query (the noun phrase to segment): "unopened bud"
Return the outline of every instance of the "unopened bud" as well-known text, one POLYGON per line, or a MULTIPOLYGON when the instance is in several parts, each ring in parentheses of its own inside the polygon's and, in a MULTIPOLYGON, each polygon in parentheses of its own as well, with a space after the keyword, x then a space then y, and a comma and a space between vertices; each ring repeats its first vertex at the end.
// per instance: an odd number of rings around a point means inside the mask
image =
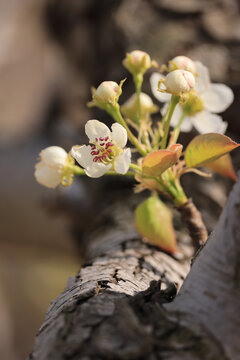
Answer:
POLYGON ((185 70, 191 72, 192 74, 196 74, 196 67, 194 62, 189 58, 185 56, 177 56, 170 60, 169 63, 169 70, 170 72, 174 70, 185 70))
POLYGON ((129 71, 131 73, 134 75, 139 74, 143 74, 153 65, 150 56, 145 52, 139 50, 135 50, 131 52, 126 54, 126 58, 123 60, 123 64, 129 71))
MULTIPOLYGON (((134 94, 121 106, 121 109, 124 115, 128 118, 134 121, 138 120, 137 119, 138 107, 138 101, 137 96, 138 95, 134 94)), ((151 114, 156 112, 159 110, 158 106, 154 104, 151 98, 151 97, 146 94, 141 92, 140 95, 140 102, 141 118, 145 118, 147 114, 151 115, 151 114)))
POLYGON ((188 92, 195 87, 195 78, 193 74, 191 72, 182 70, 174 70, 167 75, 164 83, 166 88, 166 92, 176 95, 180 95, 188 92))
POLYGON ((118 98, 121 92, 121 90, 119 86, 116 82, 112 81, 103 81, 98 87, 94 95, 95 99, 96 99, 102 102, 114 102, 116 98, 118 98))

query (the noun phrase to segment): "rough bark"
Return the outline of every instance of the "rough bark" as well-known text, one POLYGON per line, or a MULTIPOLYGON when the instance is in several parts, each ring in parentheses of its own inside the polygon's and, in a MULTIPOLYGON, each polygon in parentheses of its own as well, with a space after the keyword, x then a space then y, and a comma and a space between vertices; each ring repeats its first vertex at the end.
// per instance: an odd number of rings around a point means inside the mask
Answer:
MULTIPOLYGON (((189 275, 180 293, 172 303, 176 293, 175 283, 181 284, 189 268, 186 245, 182 245, 182 261, 178 260, 140 240, 132 228, 121 221, 106 233, 99 234, 93 237, 87 248, 87 262, 75 279, 70 279, 66 289, 51 305, 47 313, 46 319, 40 330, 30 359, 40 360, 81 359, 204 359, 220 360, 225 359, 237 359, 240 348, 235 335, 239 321, 239 243, 238 234, 239 228, 240 182, 235 187, 216 230, 195 260, 189 275)), ((120 212, 129 218, 125 208, 120 212)))

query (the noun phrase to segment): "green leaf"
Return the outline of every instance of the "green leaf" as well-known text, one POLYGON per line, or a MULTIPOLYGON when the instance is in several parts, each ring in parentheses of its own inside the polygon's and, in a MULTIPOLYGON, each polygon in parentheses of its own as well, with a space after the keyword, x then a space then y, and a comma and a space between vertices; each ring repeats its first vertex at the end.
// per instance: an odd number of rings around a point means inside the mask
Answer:
POLYGON ((151 243, 157 246, 170 253, 175 253, 177 249, 176 239, 174 229, 172 223, 172 215, 170 210, 166 206, 156 195, 150 197, 139 205, 135 211, 135 224, 137 229, 139 233, 151 243))
POLYGON ((142 166, 143 172, 143 174, 151 176, 157 176, 161 175, 164 171, 176 163, 178 159, 178 155, 177 152, 169 150, 158 150, 149 154, 144 158, 142 166))
POLYGON ((229 154, 225 154, 225 155, 221 157, 214 161, 207 164, 206 167, 222 175, 232 179, 232 180, 237 181, 237 176, 233 167, 232 161, 230 156, 229 154))
POLYGON ((228 153, 240 145, 235 142, 228 137, 217 133, 210 133, 197 136, 190 142, 186 149, 185 154, 185 162, 188 167, 198 167, 203 166, 210 162, 211 162, 228 153))

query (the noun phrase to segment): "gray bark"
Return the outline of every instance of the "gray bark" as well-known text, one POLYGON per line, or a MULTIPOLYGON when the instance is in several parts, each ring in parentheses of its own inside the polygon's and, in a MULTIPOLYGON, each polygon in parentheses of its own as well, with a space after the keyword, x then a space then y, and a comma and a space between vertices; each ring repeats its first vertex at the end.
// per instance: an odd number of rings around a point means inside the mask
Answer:
MULTIPOLYGON (((175 282, 180 285, 188 272, 190 260, 188 254, 188 247, 185 243, 180 245, 182 255, 180 260, 173 257, 146 243, 142 242, 127 221, 118 220, 108 232, 93 234, 86 251, 87 262, 75 279, 70 279, 66 289, 51 305, 47 313, 46 319, 38 333, 33 351, 29 358, 37 360, 84 359, 208 359, 216 360, 227 359, 238 359, 239 347, 237 336, 239 321, 239 235, 240 181, 235 186, 220 220, 216 230, 195 260, 191 270, 178 296, 172 301, 176 294, 175 282)), ((126 219, 130 219, 125 209, 119 209, 126 219)))

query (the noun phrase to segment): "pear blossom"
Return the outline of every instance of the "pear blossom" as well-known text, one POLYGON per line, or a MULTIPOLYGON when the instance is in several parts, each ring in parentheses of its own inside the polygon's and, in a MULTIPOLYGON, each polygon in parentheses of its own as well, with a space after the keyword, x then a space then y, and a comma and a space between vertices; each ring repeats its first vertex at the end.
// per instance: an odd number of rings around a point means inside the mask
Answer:
POLYGON ((121 89, 119 85, 116 82, 112 81, 105 81, 101 83, 96 90, 95 94, 95 98, 102 102, 114 102, 116 98, 118 98, 121 93, 121 89))
POLYGON ((150 57, 146 52, 138 50, 135 50, 131 52, 126 54, 126 58, 123 61, 123 65, 127 68, 129 72, 133 74, 140 73, 144 74, 153 64, 150 57))
POLYGON ((85 131, 89 139, 90 145, 74 146, 72 149, 72 155, 76 160, 85 170, 86 175, 93 178, 97 178, 102 176, 109 170, 113 169, 120 174, 125 174, 129 168, 131 160, 131 152, 129 148, 124 149, 127 143, 127 133, 124 127, 118 123, 114 123, 111 128, 111 130, 103 123, 97 120, 89 120, 85 126, 85 131))
POLYGON ((64 170, 68 163, 68 155, 66 151, 62 148, 57 146, 51 146, 44 149, 40 152, 40 160, 35 166, 35 172, 34 174, 36 179, 40 184, 45 186, 49 188, 54 188, 58 186, 61 182, 64 175, 64 170))
POLYGON ((194 76, 191 72, 183 70, 174 70, 167 75, 165 79, 164 84, 166 88, 166 92, 171 94, 180 95, 189 91, 194 88, 195 84, 195 80, 194 76))
POLYGON ((169 69, 167 70, 172 71, 178 69, 185 70, 190 72, 194 74, 196 74, 196 66, 194 62, 189 58, 185 56, 177 56, 170 60, 169 63, 169 69))
MULTIPOLYGON (((199 133, 216 132, 224 134, 227 127, 227 122, 222 121, 222 117, 216 114, 223 112, 230 106, 233 101, 234 96, 232 90, 227 86, 223 84, 217 84, 211 83, 208 68, 200 62, 195 61, 197 77, 196 75, 196 82, 195 89, 190 92, 189 101, 183 105, 178 104, 176 107, 171 120, 171 124, 174 128, 178 123, 184 111, 186 114, 181 125, 181 132, 188 132, 192 130, 193 125, 199 133)), ((153 73, 150 79, 151 86, 153 94, 157 99, 165 104, 160 111, 163 116, 166 112, 171 98, 171 95, 167 93, 162 93, 158 91, 158 83, 160 79, 164 78, 164 75, 157 73, 153 73)))

